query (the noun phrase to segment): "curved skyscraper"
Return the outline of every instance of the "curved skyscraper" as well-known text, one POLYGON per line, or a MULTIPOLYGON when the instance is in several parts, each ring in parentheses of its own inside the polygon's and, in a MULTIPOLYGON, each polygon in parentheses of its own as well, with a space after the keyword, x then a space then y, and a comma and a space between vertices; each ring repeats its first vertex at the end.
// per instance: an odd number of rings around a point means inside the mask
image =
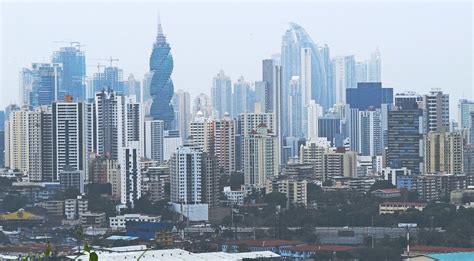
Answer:
MULTIPOLYGON (((304 95, 308 95, 326 110, 333 105, 333 95, 328 81, 329 75, 327 66, 322 56, 321 51, 302 27, 294 23, 290 23, 290 27, 285 33, 282 38, 281 62, 282 68, 282 86, 283 92, 282 97, 282 106, 287 106, 288 101, 283 100, 289 98, 290 82, 293 76, 298 76, 302 78, 304 84, 311 84, 310 89, 303 85, 302 87, 309 90, 304 95)), ((288 122, 290 115, 281 115, 282 126, 287 126, 287 129, 282 129, 282 135, 285 136, 289 135, 288 122)), ((282 111, 287 113, 290 108, 283 108, 282 111)))
POLYGON ((173 59, 170 50, 171 49, 162 30, 161 22, 159 20, 158 25, 157 37, 153 46, 153 50, 150 59, 150 72, 151 76, 150 85, 150 95, 153 101, 151 106, 150 113, 154 120, 163 120, 165 129, 169 129, 172 125, 172 122, 174 118, 174 113, 172 105, 170 103, 174 92, 174 88, 171 76, 173 68, 173 59))

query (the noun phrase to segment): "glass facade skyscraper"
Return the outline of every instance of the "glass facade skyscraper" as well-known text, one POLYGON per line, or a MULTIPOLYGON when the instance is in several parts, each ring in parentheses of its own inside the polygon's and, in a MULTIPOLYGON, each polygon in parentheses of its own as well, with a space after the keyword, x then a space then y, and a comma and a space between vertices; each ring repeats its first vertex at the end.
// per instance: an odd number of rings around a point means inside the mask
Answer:
POLYGON ((307 48, 311 49, 311 99, 313 99, 326 110, 332 106, 331 93, 329 89, 326 64, 321 57, 321 53, 318 47, 302 27, 294 23, 290 23, 290 29, 286 31, 282 38, 281 62, 282 68, 282 102, 281 100, 282 112, 281 118, 282 124, 282 135, 287 137, 289 132, 288 115, 289 108, 287 108, 290 88, 290 82, 293 76, 301 76, 301 48, 307 48))
POLYGON ((85 99, 85 82, 86 70, 85 57, 84 52, 77 47, 72 46, 70 47, 63 47, 58 51, 54 52, 52 60, 53 63, 58 63, 62 64, 61 89, 64 93, 58 92, 58 99, 62 99, 65 94, 71 95, 74 99, 81 101, 85 99))
POLYGON ((150 82, 150 94, 153 101, 150 110, 150 116, 152 116, 154 120, 163 120, 164 122, 165 129, 169 129, 172 125, 174 118, 174 111, 171 102, 172 97, 174 93, 174 86, 171 78, 171 74, 173 70, 173 59, 170 51, 171 49, 162 30, 161 22, 159 20, 158 25, 157 36, 150 59, 150 70, 152 74, 150 82))

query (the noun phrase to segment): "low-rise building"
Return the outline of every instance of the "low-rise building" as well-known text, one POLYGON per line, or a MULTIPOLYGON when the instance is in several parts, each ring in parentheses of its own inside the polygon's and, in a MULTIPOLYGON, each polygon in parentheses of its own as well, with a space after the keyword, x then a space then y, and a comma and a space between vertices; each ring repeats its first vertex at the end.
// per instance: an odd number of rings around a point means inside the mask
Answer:
POLYGON ((130 221, 141 222, 160 222, 161 220, 161 216, 152 216, 137 214, 124 214, 126 215, 122 215, 113 217, 109 217, 109 224, 110 228, 115 229, 126 228, 126 223, 130 221))
POLYGON ((222 244, 222 251, 225 252, 235 253, 243 250, 240 248, 245 248, 246 251, 254 252, 257 251, 270 251, 279 254, 283 249, 287 249, 291 247, 305 245, 307 243, 300 241, 282 240, 264 239, 262 240, 240 240, 234 241, 227 243, 222 244))
POLYGON ((312 258, 316 254, 320 252, 328 252, 334 255, 339 252, 348 252, 352 251, 357 248, 352 246, 338 245, 303 245, 299 246, 295 246, 287 248, 282 249, 280 254, 282 258, 290 258, 296 260, 304 260, 312 258))
POLYGON ((402 202, 385 202, 380 204, 379 205, 379 214, 392 214, 400 212, 404 212, 410 209, 415 209, 421 211, 425 208, 427 204, 425 203, 402 202))
POLYGON ((90 226, 99 227, 104 225, 106 221, 106 216, 104 212, 99 213, 93 212, 86 212, 81 215, 81 225, 86 226, 90 226))
POLYGON ((35 206, 37 206, 43 208, 47 211, 47 213, 49 216, 60 217, 62 218, 64 214, 64 201, 62 200, 46 200, 48 201, 43 201, 35 204, 35 206))
POLYGON ((88 200, 82 197, 83 196, 79 196, 75 199, 66 199, 64 202, 64 214, 67 220, 75 220, 80 219, 81 215, 86 212, 87 212, 88 208, 88 200))
POLYGON ((395 189, 380 189, 372 191, 371 193, 375 196, 379 198, 386 199, 400 198, 401 197, 401 193, 400 189, 399 189, 393 188, 395 189))
POLYGON ((239 206, 243 205, 244 201, 245 193, 244 185, 243 187, 242 185, 240 190, 231 190, 231 187, 229 186, 223 188, 223 192, 227 199, 229 203, 229 205, 235 205, 239 206))

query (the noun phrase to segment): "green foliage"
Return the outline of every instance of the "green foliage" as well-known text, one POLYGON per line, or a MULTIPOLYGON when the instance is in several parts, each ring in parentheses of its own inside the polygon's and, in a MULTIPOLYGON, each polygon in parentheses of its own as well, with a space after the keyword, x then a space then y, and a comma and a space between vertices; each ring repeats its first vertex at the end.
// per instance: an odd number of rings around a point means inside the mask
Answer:
POLYGON ((110 183, 103 184, 97 183, 90 183, 92 184, 87 184, 87 194, 92 198, 98 197, 102 195, 110 195, 112 191, 112 188, 110 183))
POLYGON ((1 209, 0 212, 12 212, 16 211, 21 208, 23 208, 28 204, 28 200, 26 197, 13 195, 7 195, 3 200, 1 205, 1 209))
POLYGON ((168 201, 164 200, 159 201, 155 202, 150 201, 146 196, 142 196, 141 198, 135 201, 133 212, 136 213, 140 213, 156 215, 160 215, 162 216, 162 220, 172 220, 175 216, 175 214, 170 210, 168 201))
POLYGON ((287 196, 282 193, 276 192, 272 192, 268 194, 267 194, 263 197, 263 201, 271 206, 281 206, 282 208, 286 206, 287 202, 287 196))
POLYGON ((392 181, 384 180, 378 180, 371 186, 370 191, 374 191, 380 189, 388 189, 395 188, 395 186, 390 182, 392 181))
POLYGON ((1 230, 0 233, 0 245, 10 244, 11 243, 7 235, 5 235, 1 230))
POLYGON ((91 252, 93 253, 90 253, 89 257, 89 261, 98 261, 98 256, 95 252, 91 252))
POLYGON ((116 215, 116 205, 120 202, 114 201, 112 201, 104 197, 98 196, 96 197, 89 197, 88 206, 89 210, 93 212, 105 212, 107 217, 114 216, 116 215))

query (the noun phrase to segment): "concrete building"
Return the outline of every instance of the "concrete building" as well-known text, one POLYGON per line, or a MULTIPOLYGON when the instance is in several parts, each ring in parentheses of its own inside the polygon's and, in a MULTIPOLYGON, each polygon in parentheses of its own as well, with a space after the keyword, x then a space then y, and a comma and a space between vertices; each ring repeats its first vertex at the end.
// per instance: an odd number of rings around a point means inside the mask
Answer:
POLYGON ((277 192, 284 194, 287 199, 288 208, 289 205, 300 206, 306 207, 308 203, 307 192, 307 187, 308 181, 305 179, 299 179, 293 176, 288 176, 284 177, 276 177, 268 179, 266 183, 266 193, 277 192))
POLYGON ((247 136, 244 137, 243 156, 244 184, 249 187, 262 188, 264 187, 267 178, 278 175, 279 169, 278 141, 276 136, 273 133, 266 125, 262 123, 247 136))
POLYGON ((425 121, 426 121, 427 131, 435 131, 439 132, 444 130, 445 131, 449 130, 450 117, 449 119, 449 94, 443 93, 441 89, 432 89, 429 93, 423 96, 423 108, 426 112, 426 116, 425 121))
POLYGON ((463 174, 463 138, 461 132, 435 132, 431 131, 426 135, 425 144, 425 169, 427 174, 457 174, 455 175, 463 174))
POLYGON ((121 194, 121 203, 129 206, 133 206, 134 202, 141 197, 141 182, 142 180, 141 175, 140 160, 141 156, 140 151, 140 145, 139 141, 129 142, 129 145, 126 147, 122 147, 121 151, 121 155, 119 160, 120 172, 121 194))
POLYGON ((145 120, 143 143, 142 147, 145 158, 150 159, 155 161, 159 164, 162 164, 164 160, 164 122, 161 120, 145 120))
POLYGON ((84 172, 82 171, 76 170, 72 167, 68 166, 65 166, 61 172, 60 171, 59 176, 60 190, 64 192, 70 190, 74 190, 80 193, 84 193, 84 172))
POLYGON ((313 142, 308 143, 310 144, 305 145, 300 148, 300 162, 304 164, 309 164, 313 165, 314 173, 314 178, 321 180, 323 179, 324 165, 324 155, 327 151, 327 148, 320 146, 317 143, 313 142))
POLYGON ((343 151, 329 151, 323 155, 323 180, 327 180, 337 176, 350 177, 357 177, 357 153, 350 151, 347 152, 343 151))
POLYGON ((387 214, 392 214, 405 212, 412 209, 415 209, 419 211, 423 211, 427 204, 425 203, 404 202, 384 202, 379 204, 379 213, 380 215, 387 214))
POLYGON ((244 203, 244 199, 245 195, 244 186, 242 186, 240 190, 231 190, 231 187, 228 186, 223 188, 223 192, 226 197, 229 204, 229 205, 234 206, 234 205, 239 206, 243 205, 244 203))
POLYGON ((90 212, 89 211, 82 214, 80 219, 81 221, 81 225, 84 226, 101 227, 105 225, 106 219, 106 215, 104 212, 100 213, 90 212))
POLYGON ((126 215, 122 215, 113 217, 109 217, 109 227, 113 229, 122 229, 126 228, 126 223, 130 221, 141 222, 160 222, 161 220, 161 216, 152 216, 137 214, 124 214, 126 215))

